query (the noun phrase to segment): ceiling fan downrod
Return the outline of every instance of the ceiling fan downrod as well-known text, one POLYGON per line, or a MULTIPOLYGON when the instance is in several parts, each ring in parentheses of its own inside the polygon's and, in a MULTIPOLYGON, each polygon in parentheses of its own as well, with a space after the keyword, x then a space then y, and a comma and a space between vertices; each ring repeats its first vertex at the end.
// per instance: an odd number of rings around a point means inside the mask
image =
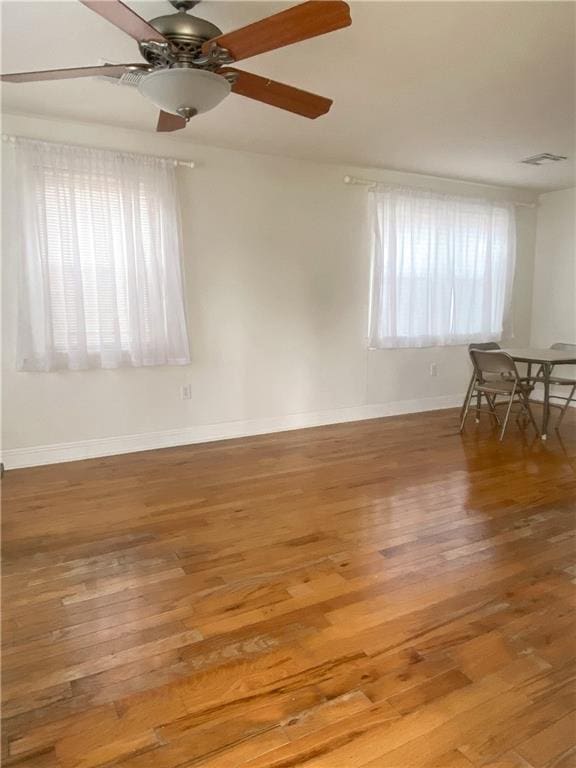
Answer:
POLYGON ((200 0, 167 0, 177 11, 191 11, 194 6, 199 4, 200 0))
POLYGON ((186 12, 190 10, 196 6, 201 0, 169 0, 170 4, 179 11, 186 12))

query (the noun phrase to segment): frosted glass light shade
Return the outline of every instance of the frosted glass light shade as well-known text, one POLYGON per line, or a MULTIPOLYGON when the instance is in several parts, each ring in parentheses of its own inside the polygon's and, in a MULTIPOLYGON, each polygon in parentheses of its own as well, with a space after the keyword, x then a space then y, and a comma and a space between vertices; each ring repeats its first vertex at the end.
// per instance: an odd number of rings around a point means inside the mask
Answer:
POLYGON ((230 92, 231 88, 230 83, 222 76, 203 70, 188 68, 175 68, 155 71, 144 77, 138 87, 140 92, 163 111, 174 114, 179 114, 179 110, 192 110, 192 114, 206 112, 217 106, 230 92))

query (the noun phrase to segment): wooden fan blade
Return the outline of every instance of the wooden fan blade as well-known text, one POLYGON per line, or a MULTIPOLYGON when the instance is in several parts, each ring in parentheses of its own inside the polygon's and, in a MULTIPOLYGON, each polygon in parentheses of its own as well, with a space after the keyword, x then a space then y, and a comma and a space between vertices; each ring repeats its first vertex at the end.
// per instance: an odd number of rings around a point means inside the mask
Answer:
POLYGON ((301 4, 232 32, 224 34, 204 43, 202 47, 203 52, 207 54, 214 43, 228 50, 236 62, 261 53, 295 43, 351 25, 350 7, 341 0, 310 0, 301 4))
POLYGON ((333 102, 329 99, 257 75, 233 68, 227 67, 218 70, 218 74, 223 74, 227 72, 237 73, 236 83, 231 87, 233 92, 311 119, 314 119, 328 112, 333 102))
POLYGON ((161 43, 169 43, 169 41, 151 25, 129 7, 119 0, 80 0, 81 3, 104 18, 111 23, 139 42, 148 41, 155 41, 161 43))
POLYGON ((143 65, 135 64, 115 65, 109 64, 108 65, 76 68, 49 70, 18 73, 6 74, 0 76, 1 80, 7 82, 28 82, 77 78, 97 76, 102 75, 114 77, 119 77, 131 69, 137 68, 141 69, 143 65))
POLYGON ((186 121, 183 117, 162 111, 160 111, 156 130, 159 132, 169 132, 179 130, 186 127, 186 121))

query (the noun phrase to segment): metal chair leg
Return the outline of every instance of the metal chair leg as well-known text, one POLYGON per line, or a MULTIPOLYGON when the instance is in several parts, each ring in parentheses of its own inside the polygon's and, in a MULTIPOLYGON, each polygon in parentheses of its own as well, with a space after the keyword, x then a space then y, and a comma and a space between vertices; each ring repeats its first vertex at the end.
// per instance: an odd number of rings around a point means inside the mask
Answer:
POLYGON ((475 381, 475 376, 476 375, 472 374, 468 386, 465 397, 460 410, 459 419, 462 419, 462 416, 466 407, 466 404, 468 400, 469 395, 473 388, 475 381))
POLYGON ((522 403, 531 423, 535 430, 537 435, 540 436, 540 431, 537 425, 529 403, 529 398, 527 394, 524 390, 521 390, 522 403))
POLYGON ((501 442, 503 439, 510 414, 516 391, 517 384, 515 382, 511 393, 505 418, 502 428, 499 440, 501 442))
POLYGON ((463 430, 465 421, 468 414, 469 409, 473 394, 474 394, 474 385, 476 380, 474 376, 472 384, 469 389, 466 400, 463 413, 461 417, 459 432, 461 433, 463 430))
POLYGON ((476 412, 475 421, 476 423, 480 423, 480 412, 482 400, 482 394, 481 392, 477 392, 476 399, 476 412))
POLYGON ((566 400, 566 402, 562 409, 561 409, 559 417, 555 429, 559 429, 560 425, 567 410, 573 398, 574 394, 576 390, 576 383, 572 388, 570 393, 566 400))
POLYGON ((490 413, 494 418, 499 426, 501 425, 501 421, 496 411, 495 405, 496 399, 496 395, 490 395, 486 394, 486 398, 490 409, 490 413))

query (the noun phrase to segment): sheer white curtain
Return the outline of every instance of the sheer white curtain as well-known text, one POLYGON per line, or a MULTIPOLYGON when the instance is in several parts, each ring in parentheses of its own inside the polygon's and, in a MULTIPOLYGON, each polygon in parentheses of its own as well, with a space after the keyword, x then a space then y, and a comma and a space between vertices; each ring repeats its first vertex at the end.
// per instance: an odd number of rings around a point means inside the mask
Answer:
POLYGON ((181 267, 181 239, 174 163, 167 160, 96 149, 67 146, 17 138, 15 145, 21 260, 19 293, 18 368, 30 371, 186 364, 190 359, 185 316, 181 267))
POLYGON ((474 341, 501 340, 508 319, 515 262, 515 210, 512 204, 479 199, 443 195, 420 189, 379 187, 370 192, 372 200, 373 242, 369 342, 370 348, 416 347, 463 344, 474 341))

